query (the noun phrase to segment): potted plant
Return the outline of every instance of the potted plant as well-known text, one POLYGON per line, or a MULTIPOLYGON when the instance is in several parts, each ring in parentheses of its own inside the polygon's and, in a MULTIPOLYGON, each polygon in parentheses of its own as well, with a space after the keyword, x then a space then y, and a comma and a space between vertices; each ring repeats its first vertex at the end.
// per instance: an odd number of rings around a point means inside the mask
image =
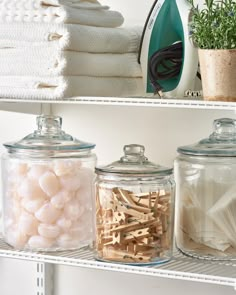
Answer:
POLYGON ((190 34, 192 38, 194 45, 198 47, 199 60, 202 79, 203 93, 204 100, 236 101, 236 0, 204 0, 204 4, 201 10, 198 5, 194 4, 197 0, 188 0, 192 6, 190 29, 190 34))

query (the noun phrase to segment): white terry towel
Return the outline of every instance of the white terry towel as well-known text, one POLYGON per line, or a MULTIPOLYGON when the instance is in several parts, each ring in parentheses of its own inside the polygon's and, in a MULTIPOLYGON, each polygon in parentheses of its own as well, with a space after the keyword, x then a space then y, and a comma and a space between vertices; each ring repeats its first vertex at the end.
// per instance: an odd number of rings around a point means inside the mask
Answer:
POLYGON ((96 3, 90 3, 90 7, 86 7, 86 9, 80 7, 76 7, 67 5, 62 5, 69 1, 63 1, 63 4, 61 4, 60 0, 53 2, 57 2, 57 5, 49 3, 54 1, 32 0, 0 0, 0 23, 24 22, 37 23, 66 23, 88 25, 94 26, 109 27, 118 27, 122 25, 124 21, 124 19, 121 13, 117 11, 109 10, 107 6, 101 6, 96 3))
POLYGON ((35 48, 19 49, 0 49, 0 75, 4 75, 41 76, 78 75, 82 76, 127 77, 142 77, 142 74, 140 65, 137 61, 137 53, 112 54, 106 53, 105 54, 68 51, 58 51, 51 47, 46 48, 34 47, 35 48))
POLYGON ((114 53, 137 52, 138 50, 142 33, 142 27, 136 27, 108 28, 88 26, 76 24, 32 24, 13 23, 9 24, 0 24, 0 48, 9 47, 14 48, 38 46, 47 46, 51 44, 62 50, 69 50, 87 52, 114 53))
POLYGON ((109 6, 105 5, 101 5, 100 1, 94 0, 0 0, 0 5, 3 7, 7 7, 7 9, 19 9, 23 8, 27 10, 36 10, 49 7, 53 7, 68 6, 83 9, 109 9, 109 6))
POLYGON ((106 77, 108 78, 100 77, 89 77, 85 76, 75 77, 65 77, 61 76, 57 77, 36 77, 2 76, 0 79, 0 97, 20 99, 58 99, 82 96, 105 97, 142 97, 145 93, 142 78, 126 78, 106 77))

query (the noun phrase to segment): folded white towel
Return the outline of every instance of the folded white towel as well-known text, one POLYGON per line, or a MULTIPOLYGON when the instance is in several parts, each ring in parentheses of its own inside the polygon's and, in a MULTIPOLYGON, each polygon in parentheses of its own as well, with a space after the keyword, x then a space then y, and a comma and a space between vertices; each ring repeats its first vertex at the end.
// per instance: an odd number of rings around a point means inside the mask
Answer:
POLYGON ((83 9, 109 9, 109 6, 105 5, 101 5, 100 1, 94 0, 0 0, 0 6, 3 8, 11 10, 16 10, 20 9, 29 10, 38 10, 43 8, 54 7, 68 6, 83 9))
POLYGON ((25 76, 29 75, 36 76, 52 76, 67 75, 72 76, 77 75, 81 76, 128 77, 142 77, 142 74, 140 65, 137 61, 137 53, 112 54, 106 53, 92 53, 69 51, 65 51, 57 50, 53 47, 46 47, 44 48, 38 47, 33 48, 9 49, 0 49, 0 75, 20 75, 25 76))
POLYGON ((98 52, 103 53, 105 52, 114 53, 137 52, 139 47, 142 31, 142 27, 118 28, 108 28, 88 26, 76 24, 28 24, 16 23, 4 24, 4 23, 0 25, 0 48, 9 47, 14 48, 38 46, 48 46, 48 44, 52 44, 62 50, 66 49, 68 50, 88 52, 98 52))
POLYGON ((65 77, 61 76, 57 77, 28 77, 10 76, 4 77, 3 75, 0 79, 0 97, 22 99, 58 99, 82 96, 107 97, 142 97, 145 93, 142 78, 122 78, 110 77, 106 78, 102 77, 65 77))
POLYGON ((83 9, 76 7, 61 5, 57 0, 59 7, 40 0, 17 0, 12 1, 6 0, 2 0, 0 3, 0 23, 18 22, 45 23, 69 23, 73 24, 76 23, 86 25, 106 27, 118 27, 122 25, 124 21, 123 17, 120 12, 108 10, 107 7, 90 9, 83 9))

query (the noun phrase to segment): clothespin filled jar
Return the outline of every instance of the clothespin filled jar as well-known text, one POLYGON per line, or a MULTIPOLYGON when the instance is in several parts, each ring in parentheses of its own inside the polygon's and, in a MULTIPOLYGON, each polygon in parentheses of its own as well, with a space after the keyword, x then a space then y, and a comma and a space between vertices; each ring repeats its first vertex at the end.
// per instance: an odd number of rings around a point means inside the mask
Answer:
POLYGON ((21 140, 4 144, 8 152, 2 156, 3 200, 3 235, 6 242, 17 249, 44 250, 52 251, 74 249, 93 244, 94 238, 94 174, 94 170, 96 163, 96 156, 91 152, 95 145, 81 141, 67 134, 61 130, 62 118, 55 116, 39 116, 37 119, 38 129, 21 140))
POLYGON ((225 260, 236 259, 236 220, 235 216, 236 208, 236 120, 229 118, 222 118, 214 121, 214 129, 211 135, 207 138, 203 139, 196 143, 185 146, 178 147, 179 155, 175 161, 176 198, 177 202, 176 211, 176 243, 178 248, 187 255, 198 258, 210 260, 225 260))
POLYGON ((124 146, 124 156, 118 161, 106 166, 96 168, 95 171, 97 175, 96 184, 96 258, 103 261, 116 262, 127 264, 154 264, 169 261, 172 256, 173 244, 173 226, 174 204, 175 184, 173 180, 172 169, 160 166, 148 161, 144 154, 144 146, 132 144, 124 146))

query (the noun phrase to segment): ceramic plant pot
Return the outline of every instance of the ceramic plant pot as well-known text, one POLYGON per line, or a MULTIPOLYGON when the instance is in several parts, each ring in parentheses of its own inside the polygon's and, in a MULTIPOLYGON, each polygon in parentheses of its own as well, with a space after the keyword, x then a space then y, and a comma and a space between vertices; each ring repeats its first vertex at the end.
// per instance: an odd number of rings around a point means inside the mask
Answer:
POLYGON ((198 54, 199 54, 199 58, 202 80, 203 92, 203 96, 204 100, 219 101, 236 101, 236 50, 234 49, 230 50, 222 49, 217 50, 199 49, 198 54))

